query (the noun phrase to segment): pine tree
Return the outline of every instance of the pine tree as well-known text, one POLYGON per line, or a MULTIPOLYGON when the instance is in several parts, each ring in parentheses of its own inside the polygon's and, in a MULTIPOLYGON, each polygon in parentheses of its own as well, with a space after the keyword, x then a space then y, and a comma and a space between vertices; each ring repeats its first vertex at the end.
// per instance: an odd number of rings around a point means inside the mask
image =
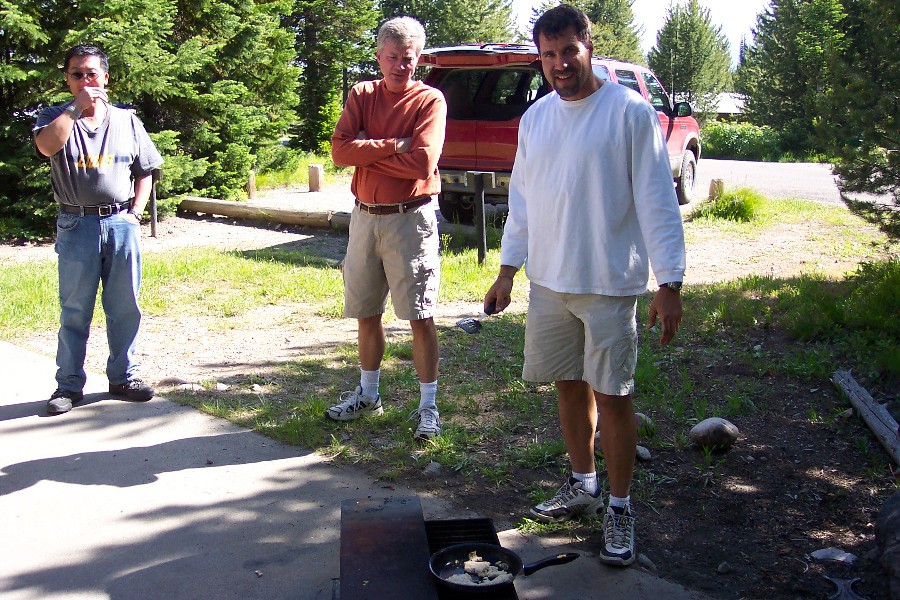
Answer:
POLYGON ((291 12, 282 21, 295 35, 296 62, 302 69, 300 87, 299 120, 291 130, 295 137, 292 144, 305 150, 323 152, 327 150, 350 83, 349 74, 352 69, 374 59, 374 31, 378 14, 370 0, 345 0, 341 2, 330 0, 294 0, 291 12))
POLYGON ((817 132, 819 141, 836 159, 834 168, 843 191, 888 194, 896 208, 876 214, 883 229, 894 239, 900 239, 900 182, 900 109, 897 104, 900 87, 900 7, 895 0, 845 0, 847 17, 843 24, 846 42, 842 49, 831 53, 829 70, 833 75, 833 83, 820 98, 817 132))
POLYGON ((291 32, 280 27, 279 18, 290 6, 283 0, 260 2, 241 0, 220 0, 214 3, 191 0, 85 0, 78 2, 51 0, 0 0, 0 37, 5 59, 0 71, 3 104, 0 129, 0 236, 18 236, 49 233, 54 211, 46 165, 34 156, 30 131, 37 110, 70 97, 61 70, 65 49, 79 43, 96 43, 110 58, 110 98, 113 103, 133 106, 166 158, 161 195, 193 191, 228 198, 241 198, 258 149, 274 143, 295 118, 297 71, 291 64, 294 57, 291 32))
POLYGON ((708 114, 713 111, 717 95, 731 86, 729 42, 719 27, 712 23, 709 10, 700 6, 698 0, 689 0, 686 5, 670 5, 663 27, 658 32, 656 45, 649 51, 648 60, 651 69, 657 74, 664 86, 676 99, 692 103, 696 112, 708 114))
POLYGON ((840 0, 773 0, 769 8, 758 16, 752 45, 748 46, 739 74, 739 89, 748 96, 744 114, 756 125, 767 125, 780 132, 782 150, 801 154, 817 149, 818 144, 812 134, 820 96, 827 93, 833 84, 827 58, 834 52, 840 52, 844 42, 842 19, 844 15, 840 0))
POLYGON ((391 2, 382 4, 382 14, 385 19, 406 14, 419 19, 425 27, 428 47, 434 47, 472 43, 507 42, 512 41, 516 34, 513 22, 512 0, 419 0, 415 2, 391 2))
POLYGON ((633 0, 578 0, 571 3, 586 12, 592 24, 592 37, 595 55, 613 58, 623 61, 641 64, 646 64, 640 46, 640 30, 634 22, 634 16, 632 8, 633 0))

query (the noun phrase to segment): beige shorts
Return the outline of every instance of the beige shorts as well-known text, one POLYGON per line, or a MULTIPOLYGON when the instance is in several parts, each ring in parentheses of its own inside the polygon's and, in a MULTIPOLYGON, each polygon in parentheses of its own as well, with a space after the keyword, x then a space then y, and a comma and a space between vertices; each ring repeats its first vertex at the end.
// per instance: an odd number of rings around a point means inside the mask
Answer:
POLYGON ((348 318, 364 318, 384 313, 389 291, 395 314, 402 320, 417 320, 433 317, 436 309, 440 276, 439 255, 439 237, 437 221, 433 206, 428 204, 408 212, 385 215, 372 215, 355 207, 352 211, 347 252, 343 263, 344 299, 345 303, 343 315, 348 318))
POLYGON ((630 394, 634 386, 634 374, 637 358, 636 296, 617 297, 594 294, 574 294, 560 293, 532 283, 527 317, 523 377, 526 381, 541 382, 575 380, 587 381, 595 391, 608 395, 621 396, 630 394))

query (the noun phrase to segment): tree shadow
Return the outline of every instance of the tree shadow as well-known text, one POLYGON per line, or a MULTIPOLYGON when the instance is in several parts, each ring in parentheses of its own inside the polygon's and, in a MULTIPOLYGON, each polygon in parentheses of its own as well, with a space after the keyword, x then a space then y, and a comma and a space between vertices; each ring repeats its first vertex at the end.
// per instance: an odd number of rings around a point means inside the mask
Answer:
POLYGON ((896 205, 897 199, 895 198, 895 206, 863 200, 856 200, 841 192, 841 197, 851 213, 876 226, 889 237, 892 242, 900 241, 900 206, 896 205))

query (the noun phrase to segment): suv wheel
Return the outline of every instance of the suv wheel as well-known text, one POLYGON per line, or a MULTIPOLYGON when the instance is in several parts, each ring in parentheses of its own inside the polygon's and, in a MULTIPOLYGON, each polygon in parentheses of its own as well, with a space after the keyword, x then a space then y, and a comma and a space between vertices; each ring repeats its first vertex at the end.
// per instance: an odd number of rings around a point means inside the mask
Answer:
POLYGON ((457 192, 442 192, 438 197, 440 211, 444 219, 451 223, 470 225, 474 222, 475 209, 474 203, 469 196, 465 197, 461 194, 457 192))
POLYGON ((684 205, 689 204, 694 197, 695 193, 696 160, 692 151, 686 151, 683 157, 679 178, 676 181, 676 192, 679 205, 684 205))

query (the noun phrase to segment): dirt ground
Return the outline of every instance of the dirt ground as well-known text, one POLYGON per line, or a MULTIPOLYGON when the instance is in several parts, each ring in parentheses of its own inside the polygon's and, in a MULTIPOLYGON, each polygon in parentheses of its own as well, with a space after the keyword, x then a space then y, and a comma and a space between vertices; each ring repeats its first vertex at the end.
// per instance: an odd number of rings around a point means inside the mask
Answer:
MULTIPOLYGON (((699 451, 662 447, 653 449, 652 473, 660 479, 654 510, 640 507, 638 532, 644 567, 667 579, 718 598, 764 598, 770 600, 826 597, 835 589, 822 577, 862 578, 855 591, 869 599, 888 598, 887 580, 876 560, 873 526, 880 502, 892 485, 883 474, 866 473, 865 453, 854 440, 868 437, 861 421, 853 417, 834 425, 811 422, 807 407, 814 401, 826 416, 843 410, 841 401, 827 381, 820 386, 802 386, 779 376, 761 374, 767 388, 785 396, 778 414, 756 414, 742 419, 740 443, 731 451, 708 461, 699 451), (852 566, 819 562, 808 557, 812 551, 834 547, 860 556, 852 566)), ((355 323, 341 319, 285 331, 283 316, 296 309, 290 306, 263 306, 225 328, 211 319, 147 316, 138 342, 141 371, 152 384, 171 377, 192 381, 217 381, 252 372, 255 365, 293 360, 355 339, 355 323)), ((728 280, 754 273, 785 277, 811 269, 840 274, 856 266, 851 259, 823 264, 808 226, 800 225, 768 233, 757 241, 695 240, 689 247, 689 284, 728 280)), ((161 222, 157 238, 144 237, 145 252, 157 252, 199 244, 231 249, 248 249, 288 245, 340 261, 344 253, 347 234, 306 228, 253 225, 220 218, 181 215, 161 222)), ((542 473, 518 472, 511 493, 501 494, 479 482, 449 473, 439 481, 412 478, 405 483, 422 490, 447 495, 465 506, 489 507, 486 514, 506 524, 515 523, 530 505, 523 492, 536 482, 549 488, 559 485, 542 473)), ((54 257, 51 245, 0 246, 0 262, 54 257)), ((90 343, 87 368, 104 372, 106 338, 95 331, 90 343)), ((457 318, 473 314, 471 305, 459 303, 441 306, 437 325, 451 327, 457 318)), ((31 335, 23 342, 28 348, 51 356, 55 353, 55 331, 31 335)), ((687 366, 695 378, 711 377, 718 368, 695 356, 687 366)), ((762 331, 760 339, 746 340, 749 348, 758 343, 773 346, 791 343, 762 331)), ((726 368, 738 375, 745 366, 735 362, 726 368)), ((590 545, 588 525, 578 533, 590 545)), ((728 377, 716 372, 725 386, 728 377)))

